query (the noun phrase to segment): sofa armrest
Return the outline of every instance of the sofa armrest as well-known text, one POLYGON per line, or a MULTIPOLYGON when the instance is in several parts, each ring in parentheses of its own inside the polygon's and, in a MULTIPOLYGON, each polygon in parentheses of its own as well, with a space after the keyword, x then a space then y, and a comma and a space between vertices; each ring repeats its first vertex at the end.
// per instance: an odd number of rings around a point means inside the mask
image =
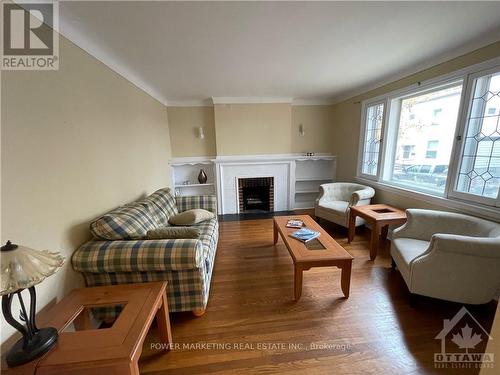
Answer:
POLYGON ((106 241, 92 240, 81 246, 72 256, 72 264, 75 271, 87 273, 103 273, 126 272, 181 270, 200 268, 203 262, 203 251, 202 242, 197 239, 169 239, 167 240, 126 240, 106 241))
POLYGON ((437 234, 432 237, 431 246, 435 251, 441 252, 452 253, 477 257, 490 258, 495 258, 500 259, 500 238, 495 238, 473 237, 459 235, 445 234, 437 234))
POLYGON ((192 209, 204 209, 214 213, 217 216, 217 201, 215 195, 198 195, 194 196, 175 196, 178 211, 181 212, 192 209))

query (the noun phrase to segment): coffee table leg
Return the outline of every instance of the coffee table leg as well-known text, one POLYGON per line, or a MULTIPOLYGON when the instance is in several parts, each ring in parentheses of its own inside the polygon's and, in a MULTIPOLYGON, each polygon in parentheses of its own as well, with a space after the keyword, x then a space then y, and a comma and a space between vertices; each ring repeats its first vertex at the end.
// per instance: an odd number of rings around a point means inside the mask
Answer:
POLYGON ((351 287, 351 276, 352 260, 348 260, 350 261, 345 261, 343 266, 342 267, 342 272, 340 278, 340 285, 342 288, 342 293, 344 293, 345 298, 349 298, 349 291, 351 287))
POLYGON ((172 343, 172 338, 169 317, 167 297, 165 292, 162 297, 162 303, 156 314, 156 318, 158 329, 159 338, 162 344, 169 344, 165 345, 165 348, 166 351, 170 350, 170 347, 172 343))
POLYGON ((273 233, 274 239, 273 237, 274 242, 272 243, 276 244, 278 240, 278 229, 276 224, 277 223, 273 221, 273 233))
POLYGON ((341 285, 342 291, 345 297, 345 298, 349 298, 350 286, 351 272, 352 264, 352 260, 348 260, 350 261, 345 261, 342 267, 341 268, 341 285))
POLYGON ((348 243, 351 243, 354 238, 355 234, 356 226, 355 227, 356 218, 355 214, 352 213, 352 211, 350 211, 349 216, 348 236, 348 243))
POLYGON ((302 267, 298 265, 294 265, 294 293, 295 301, 298 301, 301 297, 302 291, 302 287, 303 271, 302 267))
POLYGON ((370 260, 373 260, 372 261, 376 258, 378 250, 379 240, 380 231, 380 227, 377 223, 373 223, 372 226, 371 238, 370 245, 370 260))

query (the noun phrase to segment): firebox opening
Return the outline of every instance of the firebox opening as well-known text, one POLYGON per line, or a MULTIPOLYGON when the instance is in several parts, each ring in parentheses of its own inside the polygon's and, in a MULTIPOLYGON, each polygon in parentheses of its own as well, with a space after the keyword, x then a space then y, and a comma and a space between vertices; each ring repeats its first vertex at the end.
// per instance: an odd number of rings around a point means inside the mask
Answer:
POLYGON ((240 213, 263 212, 270 212, 274 211, 274 188, 273 177, 260 177, 258 178, 242 178, 238 179, 239 203, 239 209, 240 213))

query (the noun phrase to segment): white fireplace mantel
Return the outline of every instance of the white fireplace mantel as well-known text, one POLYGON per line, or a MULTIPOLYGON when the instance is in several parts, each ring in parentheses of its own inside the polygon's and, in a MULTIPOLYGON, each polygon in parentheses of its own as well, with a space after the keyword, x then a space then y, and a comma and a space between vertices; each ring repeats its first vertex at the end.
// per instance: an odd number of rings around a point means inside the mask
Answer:
POLYGON ((316 154, 312 156, 306 156, 302 154, 271 154, 269 155, 242 155, 220 156, 213 158, 196 157, 192 158, 177 158, 170 161, 170 165, 174 168, 183 168, 184 165, 189 166, 204 164, 206 169, 208 163, 213 165, 213 182, 217 196, 219 214, 239 214, 238 178, 274 177, 274 211, 285 211, 297 208, 311 207, 319 189, 319 183, 335 180, 335 163, 336 157, 330 154, 316 154))

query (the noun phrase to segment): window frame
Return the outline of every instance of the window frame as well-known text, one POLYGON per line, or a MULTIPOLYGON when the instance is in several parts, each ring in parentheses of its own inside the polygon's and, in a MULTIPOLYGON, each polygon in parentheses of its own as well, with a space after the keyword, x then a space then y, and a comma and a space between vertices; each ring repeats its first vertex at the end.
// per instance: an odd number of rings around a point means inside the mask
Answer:
POLYGON ((476 214, 483 213, 488 217, 500 218, 497 208, 500 207, 500 191, 497 198, 489 198, 456 191, 458 176, 458 169, 460 165, 462 152, 465 142, 463 141, 467 125, 467 119, 471 104, 470 99, 474 89, 474 80, 491 72, 496 72, 500 67, 500 56, 492 59, 457 70, 448 74, 443 75, 365 100, 361 101, 361 117, 360 138, 358 150, 357 179, 362 182, 371 182, 384 190, 392 191, 406 196, 417 197, 432 203, 443 202, 449 202, 449 206, 463 208, 476 214), (403 99, 421 92, 432 91, 462 80, 462 89, 458 112, 453 144, 451 152, 446 183, 443 194, 422 189, 392 183, 387 177, 388 166, 393 168, 393 161, 394 153, 397 142, 391 141, 391 137, 396 139, 399 126, 399 122, 394 130, 394 119, 399 119, 401 105, 394 106, 394 101, 403 99), (366 116, 368 107, 378 103, 384 103, 384 112, 382 128, 382 137, 380 146, 377 172, 374 176, 361 173, 364 143, 366 131, 366 116), (393 156, 387 154, 392 152, 393 156))
MULTIPOLYGON (((458 130, 458 123, 460 116, 460 110, 464 96, 464 78, 452 75, 430 81, 429 83, 417 85, 400 91, 389 94, 387 98, 389 105, 391 115, 388 116, 387 121, 385 140, 387 140, 384 145, 383 164, 379 182, 398 188, 440 197, 446 197, 449 181, 451 179, 447 178, 443 193, 425 187, 417 186, 402 182, 397 182, 392 179, 392 174, 394 170, 394 160, 397 150, 397 139, 399 130, 402 102, 406 99, 442 90, 453 87, 461 83, 462 89, 457 118, 457 123, 455 127, 455 137, 458 130)), ((454 151, 452 147, 450 155, 450 159, 449 166, 451 163, 451 159, 454 151)), ((448 177, 450 172, 448 167, 448 177)))
POLYGON ((474 95, 475 85, 475 81, 481 77, 496 72, 500 72, 500 60, 497 65, 468 74, 467 76, 465 90, 466 88, 466 94, 459 118, 458 127, 459 127, 459 131, 456 137, 454 154, 452 158, 453 164, 451 169, 449 170, 453 172, 453 181, 451 181, 448 192, 448 197, 459 199, 488 206, 496 207, 500 207, 500 189, 497 198, 491 198, 464 192, 458 191, 457 188, 459 177, 459 172, 462 160, 462 156, 465 146, 466 135, 468 130, 468 123, 469 115, 472 109, 472 99, 474 95))
POLYGON ((387 106, 387 100, 385 99, 379 100, 375 99, 364 102, 361 118, 361 135, 359 141, 358 149, 357 172, 357 176, 367 179, 377 181, 379 178, 381 167, 382 156, 383 152, 384 136, 385 132, 384 132, 388 107, 387 106), (367 133, 367 126, 366 122, 368 110, 371 107, 377 106, 381 104, 384 106, 383 110, 382 121, 381 136, 378 156, 377 163, 377 170, 374 175, 368 174, 362 172, 363 168, 363 163, 365 142, 367 133))

